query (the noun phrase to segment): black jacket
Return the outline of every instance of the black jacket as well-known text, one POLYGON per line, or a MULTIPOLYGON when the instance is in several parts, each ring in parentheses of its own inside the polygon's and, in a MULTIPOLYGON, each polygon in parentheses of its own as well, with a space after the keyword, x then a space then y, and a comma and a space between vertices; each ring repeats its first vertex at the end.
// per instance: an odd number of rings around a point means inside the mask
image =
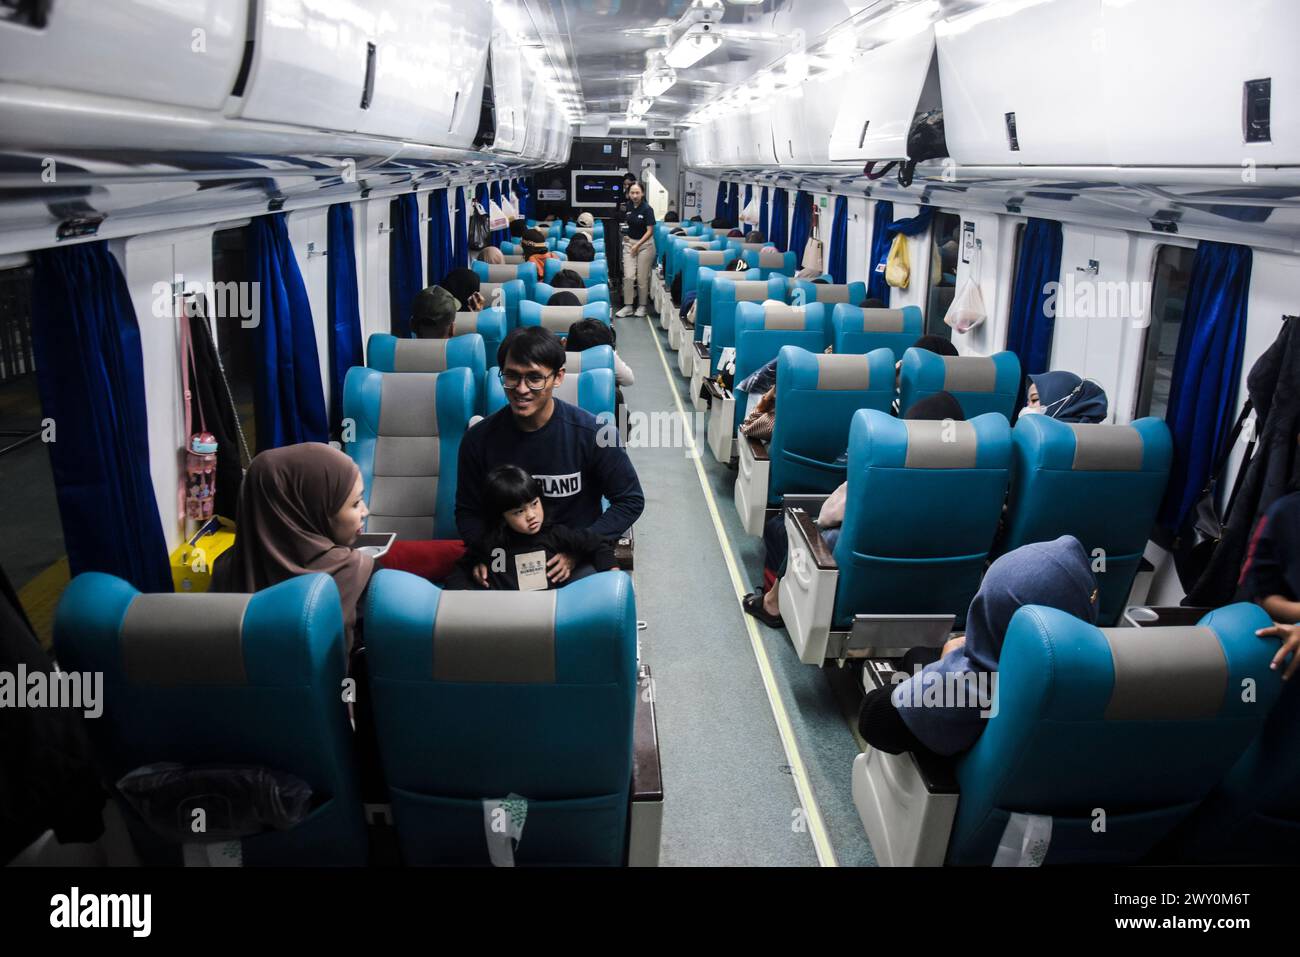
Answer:
POLYGON ((567 554, 576 559, 579 565, 590 564, 598 571, 607 571, 614 567, 615 561, 613 546, 598 535, 587 530, 575 529, 560 525, 544 524, 536 535, 523 535, 507 528, 496 535, 490 536, 477 548, 471 548, 461 560, 461 568, 469 576, 476 564, 486 564, 489 570, 489 589, 518 590, 519 586, 515 556, 544 550, 546 562, 557 554, 567 554))

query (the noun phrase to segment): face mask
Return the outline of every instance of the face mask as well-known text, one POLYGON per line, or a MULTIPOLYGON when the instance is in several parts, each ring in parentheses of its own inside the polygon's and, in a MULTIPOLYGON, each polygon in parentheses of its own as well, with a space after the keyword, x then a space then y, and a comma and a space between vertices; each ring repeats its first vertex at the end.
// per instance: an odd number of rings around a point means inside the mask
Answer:
POLYGON ((1019 413, 1021 416, 1033 414, 1042 414, 1042 409, 1033 407, 1026 406, 1019 413))

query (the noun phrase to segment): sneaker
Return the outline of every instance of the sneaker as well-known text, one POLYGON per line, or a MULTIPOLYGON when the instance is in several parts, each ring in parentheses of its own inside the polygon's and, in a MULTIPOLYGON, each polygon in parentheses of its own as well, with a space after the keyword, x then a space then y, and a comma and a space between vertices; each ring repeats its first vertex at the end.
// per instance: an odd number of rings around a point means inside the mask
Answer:
POLYGON ((625 318, 631 316, 634 310, 631 305, 624 305, 615 315, 619 318, 625 318))
POLYGON ((648 314, 645 306, 641 305, 636 308, 634 313, 636 317, 644 317, 648 314))

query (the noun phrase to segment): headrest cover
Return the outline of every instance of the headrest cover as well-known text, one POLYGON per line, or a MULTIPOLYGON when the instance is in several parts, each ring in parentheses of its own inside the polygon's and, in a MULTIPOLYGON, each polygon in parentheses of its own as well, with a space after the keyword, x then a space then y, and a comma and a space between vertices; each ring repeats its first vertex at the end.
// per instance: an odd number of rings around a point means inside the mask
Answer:
POLYGON ((393 371, 398 373, 421 372, 438 372, 445 371, 447 367, 446 351, 449 340, 398 339, 395 344, 393 371))
POLYGON ((707 265, 711 266, 724 264, 727 255, 722 251, 712 250, 703 250, 698 253, 698 263, 701 265, 707 265))
POLYGON ((1209 626, 1100 629, 1110 647, 1114 671, 1114 685, 1104 717, 1108 720, 1180 720, 1213 718, 1219 714, 1227 688, 1228 664, 1217 634, 1209 626), (1170 662, 1177 662, 1176 680, 1171 680, 1170 662))
POLYGON ((543 306, 540 311, 543 320, 567 320, 572 323, 582 319, 582 306, 570 306, 543 306))
POLYGON ((247 684, 242 645, 242 626, 247 607, 253 596, 248 594, 207 594, 200 596, 182 596, 162 594, 139 594, 133 598, 123 621, 120 637, 123 670, 128 680, 136 684, 166 687, 187 685, 238 686, 247 684))
POLYGON ((769 297, 769 289, 767 281, 748 280, 732 282, 736 302, 763 302, 769 297))
POLYGON ((806 328, 806 314, 803 308, 790 306, 785 304, 773 301, 767 301, 763 303, 764 317, 764 330, 779 330, 802 331, 806 328))
POLYGON ((480 313, 471 311, 457 312, 455 318, 455 328, 458 336, 470 333, 478 332, 478 326, 480 313))
POLYGON ((871 387, 869 361, 867 355, 835 354, 816 353, 814 357, 818 365, 817 390, 842 391, 867 390, 871 387))
POLYGON ((489 280, 497 282, 504 282, 518 277, 518 271, 516 266, 503 264, 485 264, 489 280))
POLYGON ((977 460, 977 435, 973 423, 965 421, 904 420, 908 436, 907 450, 904 464, 906 468, 951 469, 975 468, 977 460))
POLYGON ((864 332, 899 333, 904 332, 904 314, 902 310, 888 309, 862 309, 862 327, 864 332))
POLYGON ((571 270, 581 277, 586 278, 590 276, 592 263, 588 262, 567 261, 563 263, 561 268, 571 270))
POLYGON ((783 268, 785 265, 785 255, 772 247, 764 247, 759 250, 758 261, 758 265, 762 268, 783 268))
POLYGON ((400 373, 382 374, 379 432, 380 436, 407 437, 421 437, 439 434, 437 410, 437 373, 400 373))
POLYGON ((814 284, 816 301, 831 304, 850 302, 850 285, 825 284, 820 285, 814 284))
POLYGON ((568 375, 579 374, 582 370, 582 352, 567 351, 564 369, 568 375))
POLYGON ((1073 431, 1076 443, 1072 469, 1078 471, 1142 471, 1144 446, 1140 432, 1128 425, 1065 423, 1073 431))
POLYGON ((944 383, 943 388, 950 392, 992 392, 996 389, 997 381, 996 366, 992 358, 980 356, 939 356, 945 367, 944 383))
POLYGON ((443 591, 439 597, 434 629, 433 679, 440 681, 454 682, 529 683, 554 683, 556 674, 555 649, 556 591, 500 593, 464 591, 443 591))

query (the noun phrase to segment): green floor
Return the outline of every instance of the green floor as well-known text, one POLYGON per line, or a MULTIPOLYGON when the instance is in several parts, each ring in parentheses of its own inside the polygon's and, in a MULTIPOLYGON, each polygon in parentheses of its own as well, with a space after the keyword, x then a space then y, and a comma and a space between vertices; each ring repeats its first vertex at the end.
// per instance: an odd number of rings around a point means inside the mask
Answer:
MULTIPOLYGON (((875 861, 850 797, 850 767, 859 749, 849 722, 856 695, 849 672, 800 664, 785 633, 756 624, 758 649, 754 647, 696 464, 687 449, 634 447, 629 450, 647 497, 646 511, 636 527, 638 617, 647 622, 642 653, 654 672, 665 790, 663 865, 814 865, 821 864, 873 865, 875 861), (767 663, 766 681, 759 654, 767 663)), ((674 395, 690 413, 686 382, 655 319, 617 319, 618 353, 636 371, 635 385, 623 391, 630 412, 675 412, 674 395)), ((731 493, 736 473, 715 461, 698 435, 704 477, 713 495, 724 538, 734 556, 744 592, 761 579, 762 544, 742 530, 731 493)))

